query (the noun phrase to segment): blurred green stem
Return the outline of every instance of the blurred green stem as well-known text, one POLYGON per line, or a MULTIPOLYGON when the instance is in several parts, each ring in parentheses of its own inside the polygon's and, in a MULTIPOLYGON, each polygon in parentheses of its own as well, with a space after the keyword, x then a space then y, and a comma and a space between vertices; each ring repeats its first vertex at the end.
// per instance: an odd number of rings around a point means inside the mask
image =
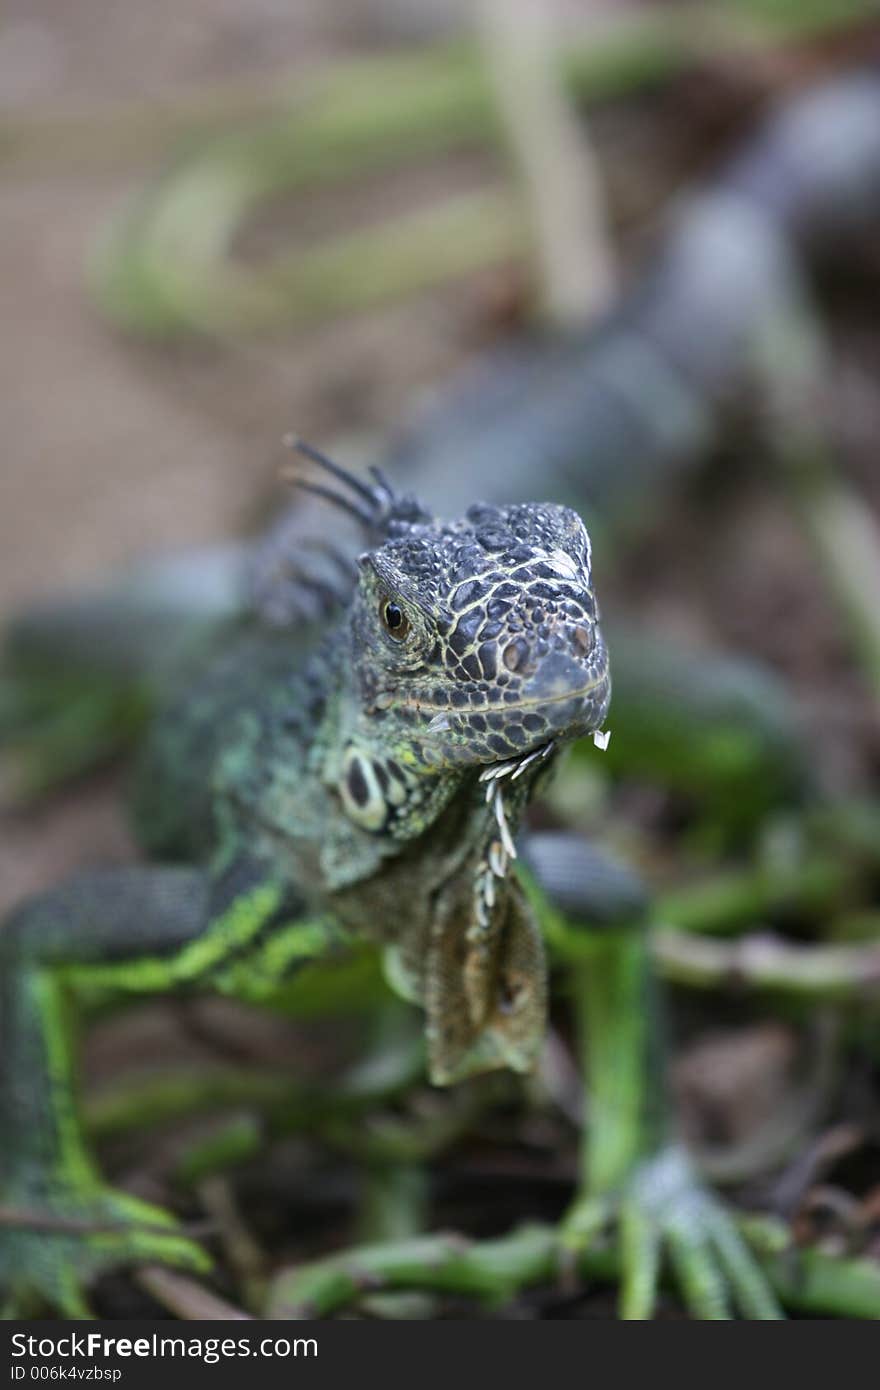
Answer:
POLYGON ((740 988, 764 990, 813 1001, 846 1001, 863 999, 880 994, 880 944, 841 946, 799 945, 757 934, 732 942, 708 940, 693 933, 667 930, 656 933, 653 942, 653 952, 664 976, 678 984, 704 989, 735 985, 740 988))
MULTIPOLYGON (((521 1228, 498 1240, 470 1243, 447 1234, 350 1250, 291 1272, 285 1270, 272 1282, 265 1317, 295 1320, 326 1316, 357 1300, 368 1289, 427 1289, 475 1297, 493 1306, 510 1299, 521 1289, 555 1280, 559 1265, 558 1233, 554 1227, 538 1225, 521 1228)), ((782 1227, 752 1218, 739 1223, 743 1234, 765 1247, 757 1253, 764 1272, 777 1294, 790 1308, 807 1313, 870 1319, 880 1318, 880 1263, 869 1259, 843 1259, 815 1249, 799 1251, 790 1245, 782 1227)), ((578 1272, 585 1278, 614 1279, 618 1273, 618 1258, 614 1248, 596 1244, 577 1255, 578 1272)))
MULTIPOLYGON (((281 255, 274 263, 254 268, 234 254, 236 237, 246 223, 267 201, 456 151, 500 146, 501 127, 484 63, 472 48, 460 46, 344 63, 303 84, 304 99, 259 127, 247 126, 206 142, 172 167, 134 203, 94 261, 95 289, 107 313, 128 328, 158 336, 193 331, 219 335, 270 329, 376 303, 522 253, 531 241, 528 219, 518 200, 502 188, 434 203, 429 209, 281 255)), ((726 4, 721 21, 701 22, 690 4, 657 13, 635 12, 591 33, 588 44, 567 46, 561 66, 568 89, 581 100, 600 100, 663 81, 703 55, 729 49, 733 35, 747 50, 777 44, 859 16, 864 5, 814 0, 806 16, 796 7, 754 1, 744 19, 741 4, 726 4)), ((15 134, 6 128, 6 144, 16 150, 15 134)))
POLYGON ((357 1067, 331 1085, 311 1085, 282 1074, 268 1075, 262 1070, 247 1068, 207 1068, 158 1075, 139 1082, 130 1076, 92 1098, 87 1105, 87 1121, 92 1137, 102 1141, 137 1128, 155 1128, 176 1122, 183 1117, 232 1109, 258 1111, 266 1117, 270 1133, 288 1133, 307 1128, 320 1131, 323 1124, 338 1123, 346 1116, 355 1118, 409 1090, 423 1075, 423 1051, 420 1040, 406 1050, 398 1049, 392 1057, 370 1057, 369 1066, 357 1067))
POLYGON ((787 914, 825 912, 834 906, 857 879, 858 869, 842 857, 818 854, 789 867, 762 866, 716 875, 662 895, 657 903, 655 915, 662 927, 703 934, 723 935, 739 932, 782 912, 787 914))
MULTIPOLYGON (((289 105, 300 81, 311 97, 328 101, 371 79, 378 91, 419 62, 419 55, 404 54, 378 60, 372 57, 338 61, 315 77, 298 72, 260 73, 258 81, 240 78, 199 87, 161 102, 132 100, 114 111, 84 109, 5 115, 0 130, 0 160, 5 172, 43 168, 83 169, 129 167, 134 161, 161 157, 176 143, 202 139, 234 125, 251 123, 289 105)), ((660 11, 640 9, 609 13, 601 30, 591 35, 590 47, 569 46, 564 60, 573 89, 583 96, 617 96, 672 77, 696 61, 766 52, 848 27, 876 14, 874 0, 724 0, 714 6, 710 22, 700 22, 691 3, 671 3, 660 11)), ((450 66, 463 62, 466 49, 439 49, 439 57, 450 66)), ((403 110, 401 125, 411 113, 403 110)))

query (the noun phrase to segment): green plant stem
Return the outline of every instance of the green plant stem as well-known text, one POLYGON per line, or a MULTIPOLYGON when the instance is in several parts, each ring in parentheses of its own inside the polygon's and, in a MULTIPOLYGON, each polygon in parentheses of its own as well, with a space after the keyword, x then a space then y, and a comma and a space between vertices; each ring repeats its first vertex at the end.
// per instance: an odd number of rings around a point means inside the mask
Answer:
POLYGON ((817 855, 789 867, 759 867, 713 876, 704 882, 696 882, 661 895, 656 904, 655 916, 662 928, 715 935, 733 934, 780 913, 824 913, 835 906, 849 887, 857 881, 858 868, 840 855, 817 855))
POLYGON ((90 1099, 87 1108, 87 1124, 93 1137, 102 1141, 137 1128, 157 1128, 185 1117, 232 1109, 258 1111, 265 1117, 270 1133, 288 1133, 333 1121, 339 1123, 345 1116, 357 1117, 407 1091, 423 1076, 423 1056, 421 1044, 370 1059, 369 1066, 354 1068, 332 1086, 307 1085, 287 1076, 271 1075, 253 1068, 194 1069, 137 1081, 130 1077, 90 1099))
POLYGON ((771 991, 800 999, 841 1002, 876 997, 880 994, 880 944, 827 946, 821 945, 799 945, 761 935, 751 935, 734 942, 707 940, 693 933, 666 930, 656 933, 653 942, 653 953, 665 977, 677 983, 703 989, 734 985, 755 990, 771 991))
MULTIPOLYGON (((433 205, 429 212, 377 227, 288 254, 264 268, 249 270, 231 254, 238 230, 267 200, 463 149, 500 148, 504 143, 490 84, 478 51, 460 45, 399 56, 364 59, 332 68, 301 89, 302 100, 267 123, 210 141, 183 159, 134 204, 94 261, 93 283, 106 312, 126 327, 156 336, 191 331, 219 334, 270 329, 379 302, 516 254, 531 241, 526 210, 504 190, 433 205)), ((761 5, 751 5, 744 21, 741 6, 730 4, 710 24, 695 24, 691 5, 659 14, 637 13, 591 34, 588 45, 568 48, 562 66, 566 85, 578 99, 596 101, 661 82, 704 55, 740 42, 747 49, 780 43, 860 16, 863 4, 847 5, 845 14, 830 0, 811 5, 806 23, 792 5, 784 16, 770 0, 763 0, 772 23, 761 31, 761 5)), ((14 133, 6 131, 7 159, 17 149, 14 133)))
POLYGON ((427 1207, 427 1183, 423 1166, 414 1164, 398 1163, 394 1164, 368 1164, 364 1176, 364 1186, 359 1217, 359 1235, 366 1244, 384 1241, 396 1242, 422 1233, 426 1227, 427 1207))
MULTIPOLYGON (((473 1297, 493 1307, 510 1300, 519 1290, 553 1281, 558 1275, 560 1253, 557 1230, 552 1226, 532 1225, 515 1231, 499 1240, 470 1243, 446 1234, 352 1250, 278 1276, 270 1288, 266 1317, 299 1319, 328 1316, 370 1292, 391 1289, 426 1289, 473 1297)), ((740 1223, 744 1236, 775 1235, 768 1248, 758 1252, 758 1258, 775 1291, 790 1308, 807 1313, 874 1319, 880 1317, 880 1263, 871 1260, 839 1258, 815 1249, 800 1251, 785 1244, 781 1230, 763 1222, 757 1231, 754 1219, 740 1223)), ((613 1281, 620 1270, 615 1249, 597 1243, 578 1255, 578 1271, 582 1277, 613 1281)))
MULTIPOLYGON (((358 1223, 360 1239, 366 1244, 385 1242, 396 1243, 420 1237, 428 1227, 428 1188, 427 1175, 422 1165, 403 1163, 378 1164, 369 1162, 363 1171, 358 1223)), ((434 1299, 425 1291, 400 1291, 374 1294, 364 1306, 370 1315, 394 1320, 411 1319, 425 1320, 434 1317, 434 1299)))
MULTIPOLYGON (((160 157, 178 142, 203 138, 233 125, 253 122, 291 104, 301 86, 314 99, 328 103, 371 82, 379 93, 421 57, 408 54, 384 58, 339 59, 316 78, 296 70, 204 85, 158 103, 133 100, 121 106, 6 115, 0 128, 0 161, 5 173, 60 168, 66 170, 130 168, 133 161, 160 157)), ((813 40, 876 14, 874 0, 728 0, 716 6, 710 24, 695 24, 692 4, 667 5, 661 13, 641 10, 611 16, 583 49, 571 47, 564 58, 570 81, 577 92, 597 98, 616 96, 671 78, 697 61, 720 54, 767 52, 794 42, 813 40)), ((464 62, 465 49, 439 49, 439 56, 450 65, 464 62)), ((414 112, 410 107, 401 112, 401 126, 414 112)), ((414 108, 418 106, 418 94, 410 93, 414 108)))
POLYGON ((830 913, 837 915, 853 895, 856 900, 866 878, 873 876, 880 863, 880 804, 854 801, 819 805, 802 812, 792 827, 796 839, 804 846, 791 863, 764 863, 692 881, 658 895, 653 914, 660 927, 711 935, 733 935, 779 915, 803 918, 804 914, 826 920, 830 913))

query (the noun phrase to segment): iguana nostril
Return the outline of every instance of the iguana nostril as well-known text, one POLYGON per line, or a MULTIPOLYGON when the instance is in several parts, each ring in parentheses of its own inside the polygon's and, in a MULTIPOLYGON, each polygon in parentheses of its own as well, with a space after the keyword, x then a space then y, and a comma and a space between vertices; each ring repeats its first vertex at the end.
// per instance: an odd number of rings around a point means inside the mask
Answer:
POLYGON ((515 638, 505 647, 502 659, 505 666, 511 672, 518 670, 524 665, 528 655, 528 645, 522 638, 515 638))

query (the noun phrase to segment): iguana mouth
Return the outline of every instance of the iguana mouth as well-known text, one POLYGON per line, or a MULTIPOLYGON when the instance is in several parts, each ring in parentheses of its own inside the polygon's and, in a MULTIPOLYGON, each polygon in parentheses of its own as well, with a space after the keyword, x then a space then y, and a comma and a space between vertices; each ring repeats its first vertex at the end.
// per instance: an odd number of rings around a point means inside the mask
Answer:
MULTIPOLYGON (((539 709, 587 696, 603 685, 607 679, 607 672, 603 670, 591 681, 584 686, 549 697, 536 697, 506 704, 502 707, 504 713, 514 714, 520 711, 539 709)), ((427 733, 441 732, 442 728, 431 728, 437 721, 448 715, 459 716, 469 713, 467 707, 451 705, 431 706, 435 713, 428 728, 427 733)), ((421 709, 423 703, 416 697, 404 698, 401 703, 421 709)))

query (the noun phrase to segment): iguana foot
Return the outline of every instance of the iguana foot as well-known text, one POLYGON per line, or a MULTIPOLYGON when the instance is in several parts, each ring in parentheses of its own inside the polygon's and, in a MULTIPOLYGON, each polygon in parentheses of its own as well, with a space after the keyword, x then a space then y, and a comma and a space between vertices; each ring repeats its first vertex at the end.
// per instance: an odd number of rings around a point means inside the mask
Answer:
POLYGON ((619 1195, 578 1199, 563 1224, 562 1235, 563 1248, 572 1255, 585 1248, 616 1218, 621 1270, 620 1313, 624 1319, 647 1319, 653 1315, 664 1256, 668 1261, 690 1314, 699 1319, 728 1319, 735 1309, 748 1320, 773 1320, 784 1316, 767 1281, 727 1210, 711 1192, 703 1187, 688 1158, 680 1149, 669 1148, 639 1165, 619 1195))
POLYGON ((26 1317, 48 1306, 68 1318, 91 1317, 86 1295, 87 1286, 101 1273, 118 1266, 146 1263, 162 1263, 204 1273, 210 1266, 210 1258, 200 1246, 182 1234, 173 1217, 161 1209, 109 1188, 100 1188, 83 1195, 54 1195, 51 1201, 35 1204, 20 1200, 0 1206, 0 1308, 3 1318, 26 1317))

